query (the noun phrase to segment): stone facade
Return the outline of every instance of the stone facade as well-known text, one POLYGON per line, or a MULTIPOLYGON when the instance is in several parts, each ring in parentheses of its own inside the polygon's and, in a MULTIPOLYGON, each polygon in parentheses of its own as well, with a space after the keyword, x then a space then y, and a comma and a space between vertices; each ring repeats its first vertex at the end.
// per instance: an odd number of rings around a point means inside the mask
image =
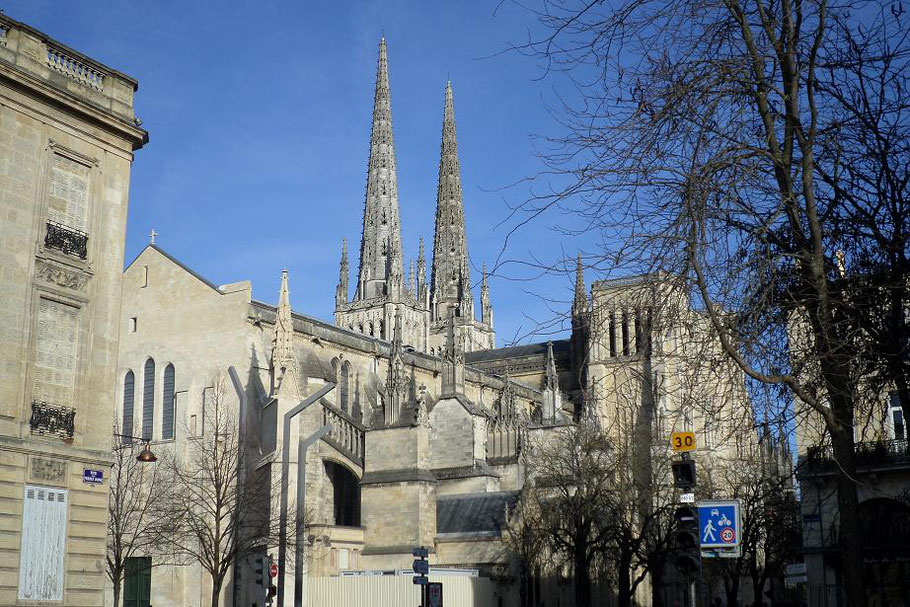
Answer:
POLYGON ((133 97, 138 82, 22 24, 0 14, 0 243, 0 449, 0 605, 47 601, 67 605, 102 605, 106 545, 107 487, 83 483, 83 469, 100 470, 108 479, 120 320, 120 290, 131 165, 134 152, 148 140, 133 113, 133 97))

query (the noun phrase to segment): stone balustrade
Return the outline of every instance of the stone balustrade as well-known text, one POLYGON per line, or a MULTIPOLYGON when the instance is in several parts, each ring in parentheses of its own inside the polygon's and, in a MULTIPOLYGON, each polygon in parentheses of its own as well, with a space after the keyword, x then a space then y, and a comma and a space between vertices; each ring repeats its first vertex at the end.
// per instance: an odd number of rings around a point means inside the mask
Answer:
POLYGON ((364 436, 365 428, 344 413, 328 405, 323 404, 322 417, 323 424, 332 424, 332 429, 324 439, 330 444, 360 466, 363 467, 364 447, 364 436))
POLYGON ((72 79, 91 87, 99 91, 103 91, 103 82, 106 74, 101 70, 52 45, 47 44, 47 64, 53 69, 66 75, 72 79))

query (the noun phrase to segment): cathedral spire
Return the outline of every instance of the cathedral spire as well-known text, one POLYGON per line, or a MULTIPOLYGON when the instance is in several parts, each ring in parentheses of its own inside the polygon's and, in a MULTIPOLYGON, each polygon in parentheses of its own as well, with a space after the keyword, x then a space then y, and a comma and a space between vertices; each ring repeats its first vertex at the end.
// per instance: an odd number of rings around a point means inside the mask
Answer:
POLYGON ((363 300, 390 295, 400 290, 403 274, 403 269, 396 168, 392 122, 386 39, 382 38, 379 47, 369 159, 357 290, 354 300, 363 300))
POLYGON ((473 321, 473 300, 471 288, 465 228, 465 220, 457 143, 453 95, 450 81, 446 85, 438 184, 431 289, 431 315, 434 320, 446 319, 451 308, 458 309, 460 316, 473 321))
POLYGON ((347 302, 348 294, 349 265, 348 261, 347 244, 347 240, 343 238, 338 284, 336 288, 336 309, 347 302))

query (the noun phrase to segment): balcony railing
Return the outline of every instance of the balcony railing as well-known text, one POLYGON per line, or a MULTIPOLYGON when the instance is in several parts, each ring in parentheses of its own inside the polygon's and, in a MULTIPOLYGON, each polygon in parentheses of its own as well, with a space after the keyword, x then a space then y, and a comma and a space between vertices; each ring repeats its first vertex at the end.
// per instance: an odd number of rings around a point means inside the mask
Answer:
POLYGON ((327 405, 323 405, 323 424, 332 423, 332 431, 323 439, 333 446, 359 465, 363 466, 364 446, 364 432, 365 428, 344 413, 327 405))
POLYGON ((72 439, 75 432, 75 409, 68 407, 36 400, 32 402, 30 424, 31 433, 41 435, 54 435, 64 439, 72 439))
MULTIPOLYGON (((906 439, 898 439, 894 440, 865 442, 855 444, 855 462, 857 467, 870 467, 900 463, 910 463, 910 445, 906 439)), ((812 471, 819 471, 836 465, 832 447, 828 445, 811 447, 807 451, 807 468, 812 471)))
POLYGON ((65 254, 77 257, 84 260, 87 256, 87 243, 88 237, 85 233, 49 220, 47 223, 47 231, 45 239, 45 247, 58 250, 65 254))

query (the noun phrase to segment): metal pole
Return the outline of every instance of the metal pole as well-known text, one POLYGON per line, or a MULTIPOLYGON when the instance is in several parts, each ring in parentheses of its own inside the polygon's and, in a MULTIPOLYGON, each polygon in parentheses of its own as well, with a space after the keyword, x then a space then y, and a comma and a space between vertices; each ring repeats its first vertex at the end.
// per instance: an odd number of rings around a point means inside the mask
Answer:
MULTIPOLYGON (((328 423, 305 439, 299 439, 298 448, 298 471, 297 494, 297 517, 301 517, 305 504, 306 450, 332 430, 332 424, 328 423)), ((301 537, 297 537, 295 543, 296 550, 295 569, 295 607, 302 607, 304 602, 303 597, 303 568, 303 550, 301 537)), ((301 531, 299 524, 295 524, 295 534, 301 531)))
MULTIPOLYGON (((238 418, 240 441, 247 441, 246 431, 247 402, 244 387, 234 366, 233 365, 228 368, 229 376, 238 397, 239 407, 239 420, 238 418)), ((232 576, 233 580, 233 600, 235 605, 240 603, 240 569, 241 565, 238 550, 238 542, 235 541, 235 553, 232 576)), ((238 478, 238 486, 237 491, 240 492, 242 486, 246 481, 246 476, 244 467, 247 462, 241 462, 240 472, 238 478)), ((242 455, 247 456, 250 455, 244 451, 244 447, 238 442, 242 455)), ((235 512, 235 516, 239 516, 239 512, 235 512)))
POLYGON ((286 570, 287 511, 288 507, 289 444, 290 440, 290 426, 292 418, 327 394, 336 387, 334 383, 327 383, 318 391, 304 400, 284 415, 283 422, 282 459, 280 498, 279 539, 278 552, 278 563, 279 567, 277 601, 278 607, 284 607, 284 578, 286 570))

